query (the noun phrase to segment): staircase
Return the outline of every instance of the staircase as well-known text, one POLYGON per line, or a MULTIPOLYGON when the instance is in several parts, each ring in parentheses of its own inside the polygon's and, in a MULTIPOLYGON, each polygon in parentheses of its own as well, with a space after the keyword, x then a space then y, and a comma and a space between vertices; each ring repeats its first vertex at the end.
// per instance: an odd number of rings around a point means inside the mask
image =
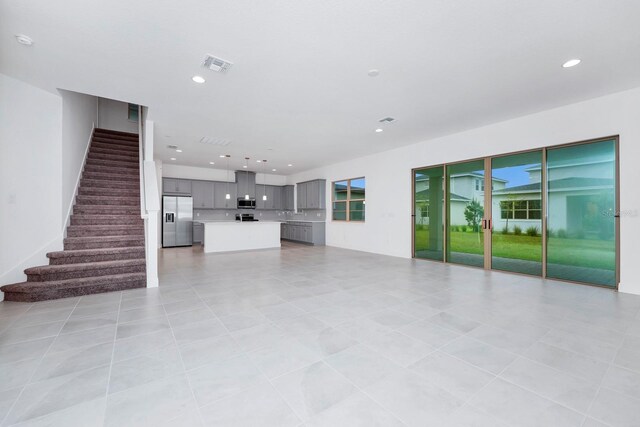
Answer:
POLYGON ((138 135, 102 129, 95 129, 80 183, 64 244, 64 251, 48 253, 49 265, 29 268, 25 270, 27 281, 1 287, 6 301, 32 302, 145 287, 146 279, 144 223, 140 216, 140 199, 138 135))

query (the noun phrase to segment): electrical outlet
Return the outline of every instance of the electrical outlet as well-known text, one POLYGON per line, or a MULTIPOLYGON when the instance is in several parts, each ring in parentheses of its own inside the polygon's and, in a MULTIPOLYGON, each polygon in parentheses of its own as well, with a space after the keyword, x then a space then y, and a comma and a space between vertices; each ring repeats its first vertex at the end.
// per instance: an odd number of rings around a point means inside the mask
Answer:
POLYGON ((200 215, 200 214, 198 211, 196 214, 196 217, 199 217, 200 215))
POLYGON ((304 214, 305 218, 307 215, 306 211, 304 214))
POLYGON ((229 213, 227 212, 226 211, 225 216, 229 216, 229 213))
POLYGON ((317 213, 317 217, 321 217, 321 213, 317 213))

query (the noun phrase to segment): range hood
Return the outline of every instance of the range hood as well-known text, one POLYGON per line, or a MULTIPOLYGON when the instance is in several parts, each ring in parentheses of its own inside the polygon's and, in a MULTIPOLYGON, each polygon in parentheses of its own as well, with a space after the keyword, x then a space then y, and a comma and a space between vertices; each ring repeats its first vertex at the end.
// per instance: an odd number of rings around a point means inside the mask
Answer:
POLYGON ((235 174, 237 186, 237 193, 239 198, 243 198, 247 193, 251 199, 255 199, 256 195, 256 172, 239 171, 235 171, 235 174))

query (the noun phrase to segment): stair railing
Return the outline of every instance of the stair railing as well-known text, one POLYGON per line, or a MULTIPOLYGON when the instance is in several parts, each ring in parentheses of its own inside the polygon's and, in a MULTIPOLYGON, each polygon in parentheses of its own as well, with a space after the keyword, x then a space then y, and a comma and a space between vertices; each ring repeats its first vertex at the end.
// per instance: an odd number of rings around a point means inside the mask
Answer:
POLYGON ((139 106, 138 116, 139 118, 139 149, 140 193, 141 217, 144 221, 145 237, 146 271, 146 275, 147 287, 157 287, 159 283, 158 278, 158 266, 157 257, 159 228, 158 230, 160 205, 156 168, 153 158, 153 121, 146 120, 146 108, 139 106))

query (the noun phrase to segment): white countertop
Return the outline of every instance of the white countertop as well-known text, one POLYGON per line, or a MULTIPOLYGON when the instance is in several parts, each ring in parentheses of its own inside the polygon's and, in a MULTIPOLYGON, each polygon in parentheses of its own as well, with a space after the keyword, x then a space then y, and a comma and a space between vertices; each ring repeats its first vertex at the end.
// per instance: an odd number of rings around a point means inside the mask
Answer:
POLYGON ((224 220, 196 220, 192 222, 206 224, 229 225, 234 225, 261 224, 280 224, 283 222, 277 221, 246 221, 224 220))

